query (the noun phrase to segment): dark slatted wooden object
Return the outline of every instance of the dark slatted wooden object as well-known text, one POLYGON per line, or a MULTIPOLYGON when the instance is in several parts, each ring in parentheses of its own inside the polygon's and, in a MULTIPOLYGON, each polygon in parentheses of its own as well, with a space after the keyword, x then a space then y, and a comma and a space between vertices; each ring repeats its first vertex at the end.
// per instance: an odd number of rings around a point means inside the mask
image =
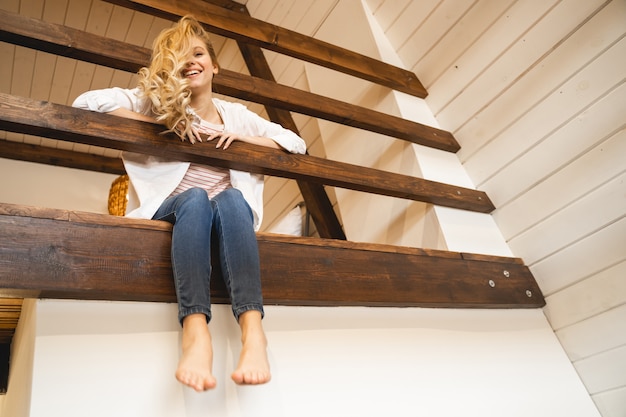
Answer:
POLYGON ((163 136, 161 126, 73 108, 61 105, 33 100, 0 93, 0 129, 109 148, 154 155, 176 160, 181 160, 318 183, 365 192, 390 196, 485 213, 490 212, 495 208, 484 192, 412 177, 305 155, 294 155, 278 150, 236 142, 228 150, 218 149, 210 145, 182 143, 173 135, 163 136))
MULTIPOLYGON (((266 304, 333 306, 403 306, 483 308, 536 308, 544 305, 544 300, 528 268, 518 259, 320 239, 258 234, 261 261, 263 290, 266 304)), ((171 226, 164 222, 137 220, 105 215, 0 204, 0 295, 16 297, 65 298, 175 302, 170 260, 171 226)), ((212 292, 215 302, 228 303, 228 296, 220 279, 214 278, 212 292)))
POLYGON ((307 61, 355 76, 359 78, 422 98, 426 97, 427 92, 414 73, 354 52, 284 28, 199 0, 186 0, 182 2, 173 2, 169 0, 105 0, 112 3, 168 19, 175 20, 191 12, 214 33, 240 41, 247 42, 266 49, 307 61))
MULTIPOLYGON (((214 89, 218 93, 315 117, 354 127, 363 129, 434 148, 454 152, 458 151, 459 145, 449 132, 368 109, 282 85, 266 80, 222 69, 220 74, 214 79, 214 89)), ((149 62, 150 50, 63 26, 41 21, 0 10, 0 40, 58 55, 69 57, 125 71, 135 72, 149 62)))

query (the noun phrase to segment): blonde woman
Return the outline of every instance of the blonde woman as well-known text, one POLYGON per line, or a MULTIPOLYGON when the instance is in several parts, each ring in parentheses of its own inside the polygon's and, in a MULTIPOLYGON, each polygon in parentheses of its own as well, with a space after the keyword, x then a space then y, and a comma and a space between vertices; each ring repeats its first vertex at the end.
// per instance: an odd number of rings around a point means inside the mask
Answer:
MULTIPOLYGON (((255 232, 259 228, 262 218, 263 177, 245 172, 189 163, 163 160, 157 157, 125 153, 123 159, 131 184, 127 216, 163 220, 173 223, 171 256, 179 309, 178 317, 182 327, 182 353, 175 376, 180 382, 198 391, 208 390, 217 386, 212 370, 212 346, 208 323, 211 318, 209 280, 211 272, 211 248, 217 247, 222 274, 230 294, 233 313, 242 331, 242 349, 238 364, 231 377, 238 384, 263 384, 271 379, 265 334, 262 325, 263 311, 258 250, 255 232)), ((193 143, 207 141, 224 150, 235 140, 297 153, 305 153, 305 142, 294 133, 264 119, 246 109, 243 105, 227 102, 213 97, 212 80, 220 69, 208 35, 195 18, 186 15, 173 27, 162 32, 155 41, 150 65, 139 72, 139 86, 134 89, 115 88, 85 92, 74 101, 76 107, 164 125, 183 139, 193 143)))

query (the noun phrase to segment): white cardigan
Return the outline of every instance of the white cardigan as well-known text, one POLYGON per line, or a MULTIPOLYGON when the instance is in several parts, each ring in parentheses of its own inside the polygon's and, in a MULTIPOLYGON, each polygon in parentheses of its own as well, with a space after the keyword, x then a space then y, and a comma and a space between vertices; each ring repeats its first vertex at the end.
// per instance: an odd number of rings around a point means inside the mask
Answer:
MULTIPOLYGON (((189 162, 172 161, 153 156, 124 152, 123 159, 125 169, 130 178, 129 197, 126 216, 130 217, 150 219, 162 203, 178 185, 184 176, 189 166, 189 162)), ((214 103, 224 123, 224 131, 235 132, 242 135, 269 137, 288 152, 303 154, 307 148, 304 140, 294 133, 277 124, 266 120, 249 110, 243 105, 214 98, 214 103)), ((146 100, 138 97, 138 89, 124 89, 115 87, 107 89, 88 91, 75 99, 73 106, 78 108, 105 113, 121 108, 148 115, 152 115, 146 100)), ((257 231, 261 225, 263 214, 263 175, 234 170, 230 170, 231 185, 242 192, 254 215, 254 227, 257 231)))

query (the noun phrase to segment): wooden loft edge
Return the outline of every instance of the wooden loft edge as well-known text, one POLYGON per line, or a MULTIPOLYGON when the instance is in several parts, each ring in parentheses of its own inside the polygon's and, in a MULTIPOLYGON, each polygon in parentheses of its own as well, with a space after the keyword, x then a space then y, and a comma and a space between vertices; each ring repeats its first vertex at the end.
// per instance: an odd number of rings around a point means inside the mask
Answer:
POLYGON ((184 0, 173 2, 166 0, 105 0, 105 1, 135 10, 172 20, 176 20, 190 12, 212 32, 227 37, 259 46, 263 48, 313 63, 357 77, 421 98, 427 97, 427 92, 415 74, 409 71, 302 34, 227 9, 201 0, 184 0))
MULTIPOLYGON (((214 81, 214 89, 218 93, 291 111, 374 132, 441 150, 452 152, 457 152, 461 147, 451 134, 446 131, 326 97, 258 78, 222 69, 214 81)), ((149 62, 151 51, 144 48, 59 25, 0 10, 0 40, 22 46, 117 69, 134 73, 149 62)))
MULTIPOLYGON (((10 159, 76 169, 119 175, 126 174, 121 158, 108 157, 81 152, 5 140, 0 140, 0 158, 10 159)), ((346 240, 345 234, 334 212, 323 185, 309 182, 297 181, 308 211, 315 224, 316 229, 320 237, 346 240)))
MULTIPOLYGON (((264 297, 266 305, 431 307, 476 308, 539 308, 546 303, 531 273, 520 260, 488 256, 483 259, 468 259, 459 253, 320 239, 258 234, 264 297)), ((175 302, 170 260, 171 226, 164 222, 128 219, 108 215, 0 204, 0 297, 117 300, 122 301, 175 302)), ((216 303, 229 303, 228 297, 221 279, 212 279, 212 296, 216 303)))
POLYGON ((418 201, 472 211, 487 213, 493 210, 494 206, 485 193, 480 191, 344 163, 311 156, 290 154, 283 151, 236 142, 226 150, 202 143, 194 145, 179 140, 173 135, 162 135, 162 126, 74 108, 0 93, 0 129, 107 148, 153 155, 175 160, 181 160, 269 175, 314 182, 359 191, 418 201))

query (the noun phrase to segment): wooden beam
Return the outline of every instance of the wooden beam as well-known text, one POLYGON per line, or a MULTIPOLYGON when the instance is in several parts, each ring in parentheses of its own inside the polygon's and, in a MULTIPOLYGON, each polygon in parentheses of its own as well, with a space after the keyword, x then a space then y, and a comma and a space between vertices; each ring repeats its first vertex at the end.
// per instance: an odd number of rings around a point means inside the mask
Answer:
MULTIPOLYGON (((310 238, 298 238, 260 233, 258 237, 265 304, 325 306, 400 306, 478 308, 536 308, 544 305, 544 299, 532 275, 519 259, 487 256, 310 238)), ((170 260, 171 226, 164 222, 129 219, 105 215, 0 204, 0 297, 63 298, 175 302, 170 260)), ((229 303, 228 296, 220 279, 214 276, 212 283, 213 300, 217 303, 229 303)))
MULTIPOLYGON (((441 150, 453 152, 457 152, 461 147, 450 133, 446 131, 326 97, 258 78, 223 69, 214 80, 214 89, 217 93, 282 109, 374 132, 441 150)), ((0 10, 0 40, 46 52, 134 73, 149 62, 151 50, 63 26, 0 10)))
POLYGON ((104 0, 111 3, 174 21, 191 12, 211 32, 316 64, 351 75, 409 94, 422 98, 427 97, 427 92, 415 74, 409 71, 302 34, 205 2, 201 0, 188 0, 173 2, 169 0, 104 0))
POLYGON ((125 170, 121 159, 91 154, 24 143, 0 140, 0 158, 4 158, 64 167, 120 175, 125 174, 125 170))
MULTIPOLYGON (((303 198, 320 237, 346 240, 346 236, 323 185, 310 182, 297 181, 298 185, 303 198)), ((251 75, 274 82, 275 80, 270 67, 260 47, 258 47, 238 41, 238 45, 251 75)), ((271 121, 279 124, 288 129, 299 134, 298 128, 289 111, 275 108, 267 105, 265 107, 271 121)))
POLYGON ((170 159, 187 161, 275 176, 320 183, 333 186, 462 209, 487 213, 495 208, 485 193, 480 191, 324 159, 306 155, 294 155, 283 151, 236 142, 227 150, 217 149, 211 144, 200 144, 192 145, 187 142, 182 142, 173 134, 163 135, 161 126, 46 102, 33 100, 0 93, 0 129, 120 150, 154 155, 170 159))

